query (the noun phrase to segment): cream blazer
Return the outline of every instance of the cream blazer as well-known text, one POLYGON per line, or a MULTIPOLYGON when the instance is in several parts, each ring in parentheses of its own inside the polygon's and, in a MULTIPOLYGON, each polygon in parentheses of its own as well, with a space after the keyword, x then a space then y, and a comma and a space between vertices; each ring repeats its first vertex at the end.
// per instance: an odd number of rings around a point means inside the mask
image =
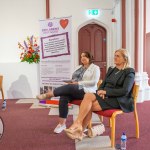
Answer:
MULTIPOLYGON (((83 81, 78 81, 79 86, 82 85, 85 93, 96 93, 97 88, 97 84, 100 78, 100 70, 99 66, 96 65, 92 63, 91 65, 90 63, 90 65, 84 73, 82 80, 83 81)), ((83 65, 81 65, 76 69, 78 69, 83 65)))

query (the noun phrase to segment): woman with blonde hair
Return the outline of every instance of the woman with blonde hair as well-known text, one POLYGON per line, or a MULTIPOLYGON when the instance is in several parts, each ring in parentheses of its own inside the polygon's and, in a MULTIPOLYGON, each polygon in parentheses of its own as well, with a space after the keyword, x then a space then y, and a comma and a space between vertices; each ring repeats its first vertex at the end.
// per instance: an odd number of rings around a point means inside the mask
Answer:
POLYGON ((80 110, 77 118, 73 124, 70 128, 65 130, 67 136, 71 138, 72 139, 77 139, 82 140, 83 132, 89 123, 90 119, 91 121, 92 113, 93 111, 97 111, 111 109, 121 109, 125 112, 129 112, 133 111, 133 99, 131 94, 132 92, 132 88, 134 83, 135 73, 134 69, 130 67, 130 60, 129 55, 127 50, 123 49, 119 49, 115 51, 114 56, 114 61, 115 67, 109 67, 108 71, 104 80, 98 90, 96 94, 94 93, 86 93, 82 102, 80 106, 80 110))

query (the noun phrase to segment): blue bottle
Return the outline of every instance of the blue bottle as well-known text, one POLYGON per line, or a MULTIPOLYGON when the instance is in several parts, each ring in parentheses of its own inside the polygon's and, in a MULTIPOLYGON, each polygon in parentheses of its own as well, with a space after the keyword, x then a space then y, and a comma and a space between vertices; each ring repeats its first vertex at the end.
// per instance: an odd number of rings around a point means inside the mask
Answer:
POLYGON ((125 135, 124 131, 121 137, 121 150, 126 150, 126 146, 127 138, 126 133, 125 135))
POLYGON ((5 108, 6 110, 6 100, 4 100, 2 106, 3 111, 5 108))

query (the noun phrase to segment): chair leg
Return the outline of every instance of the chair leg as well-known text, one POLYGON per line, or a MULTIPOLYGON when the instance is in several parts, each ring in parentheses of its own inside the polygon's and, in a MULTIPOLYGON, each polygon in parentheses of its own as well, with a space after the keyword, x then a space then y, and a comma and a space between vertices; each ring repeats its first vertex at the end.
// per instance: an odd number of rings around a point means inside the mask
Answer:
POLYGON ((110 117, 109 122, 109 126, 111 129, 112 125, 112 119, 110 117))
POLYGON ((4 102, 4 93, 2 87, 1 90, 2 99, 4 102))
POLYGON ((139 138, 139 123, 137 111, 135 108, 134 115, 136 127, 136 138, 139 138))
POLYGON ((103 116, 98 115, 98 116, 100 120, 100 122, 103 122, 103 116))
POLYGON ((115 116, 112 116, 111 119, 112 126, 111 129, 111 147, 114 148, 115 146, 115 116))

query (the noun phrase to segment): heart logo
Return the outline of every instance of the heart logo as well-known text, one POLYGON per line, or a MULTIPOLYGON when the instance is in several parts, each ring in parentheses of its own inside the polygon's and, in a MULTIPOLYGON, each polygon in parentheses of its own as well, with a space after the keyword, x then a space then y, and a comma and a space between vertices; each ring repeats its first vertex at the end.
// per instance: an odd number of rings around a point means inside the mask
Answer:
POLYGON ((64 29, 66 28, 69 22, 69 20, 67 19, 61 19, 60 22, 61 27, 64 29))

